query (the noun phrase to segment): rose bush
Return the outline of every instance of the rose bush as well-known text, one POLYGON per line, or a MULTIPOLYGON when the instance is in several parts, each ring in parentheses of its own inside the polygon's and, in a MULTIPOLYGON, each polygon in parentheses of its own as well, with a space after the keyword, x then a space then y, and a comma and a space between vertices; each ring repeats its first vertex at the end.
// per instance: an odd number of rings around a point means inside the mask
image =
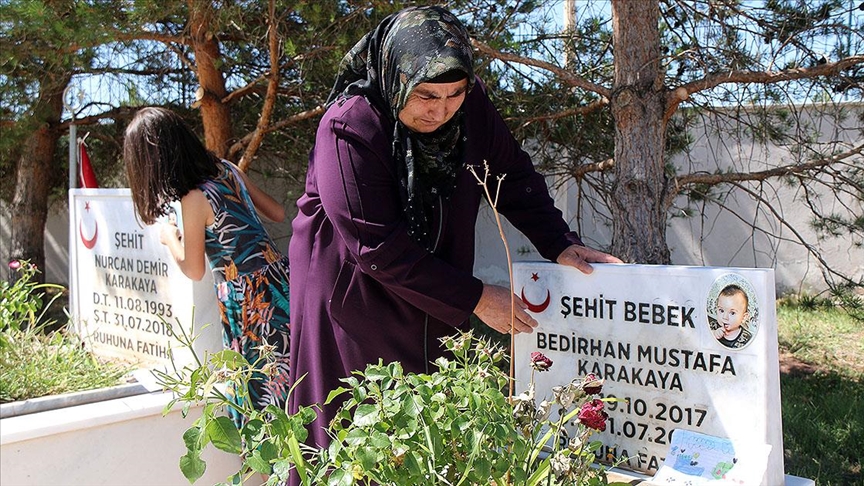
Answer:
POLYGON ((304 485, 406 484, 479 485, 608 485, 603 467, 594 463, 599 443, 588 441, 593 431, 605 429, 604 401, 595 397, 602 389, 602 381, 591 375, 554 388, 552 396, 537 404, 533 373, 549 370, 553 361, 539 353, 531 355, 532 379, 523 393, 507 398, 508 374, 501 370, 507 354, 503 350, 467 333, 443 340, 450 357, 436 360, 437 371, 430 374, 404 373, 399 363, 377 363, 343 380, 346 386, 332 392, 328 400, 343 400, 340 410, 329 430, 333 442, 328 449, 314 450, 303 444, 307 436, 305 426, 313 420, 316 410, 306 407, 294 416, 272 406, 260 412, 243 405, 237 410, 248 419, 239 429, 225 414, 226 407, 238 407, 221 392, 227 383, 234 383, 240 391, 253 375, 252 370, 267 370, 266 348, 260 363, 247 363, 240 354, 224 350, 174 374, 158 373, 161 383, 178 395, 165 411, 182 402, 186 412, 192 404, 203 404, 203 413, 182 436, 188 451, 180 460, 181 470, 192 483, 203 475, 206 465, 199 455, 209 445, 242 457, 242 467, 227 483, 240 484, 252 477, 267 476, 267 485, 283 484, 294 468, 304 485))

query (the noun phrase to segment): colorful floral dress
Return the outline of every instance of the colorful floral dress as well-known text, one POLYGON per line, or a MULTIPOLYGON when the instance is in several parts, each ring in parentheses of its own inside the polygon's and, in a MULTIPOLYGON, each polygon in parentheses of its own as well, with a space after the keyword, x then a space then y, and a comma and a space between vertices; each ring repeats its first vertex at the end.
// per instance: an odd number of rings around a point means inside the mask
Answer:
MULTIPOLYGON (((224 162, 218 176, 199 185, 211 206, 215 217, 214 224, 205 228, 205 249, 214 278, 223 327, 223 338, 225 347, 242 354, 256 369, 265 369, 267 374, 256 372, 249 384, 248 395, 254 407, 260 409, 272 404, 284 409, 289 387, 289 266, 287 257, 279 253, 259 218, 246 188, 233 165, 224 162), (261 358, 265 345, 271 358, 261 358)), ((243 403, 243 394, 233 390, 235 403, 243 403)), ((243 420, 235 413, 231 415, 238 424, 243 420)))

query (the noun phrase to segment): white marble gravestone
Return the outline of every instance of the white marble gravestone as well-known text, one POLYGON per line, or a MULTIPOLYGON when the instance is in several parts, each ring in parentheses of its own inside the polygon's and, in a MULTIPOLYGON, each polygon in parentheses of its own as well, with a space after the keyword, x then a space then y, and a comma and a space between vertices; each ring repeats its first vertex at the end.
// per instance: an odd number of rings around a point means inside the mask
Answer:
POLYGON ((204 351, 217 351, 222 348, 220 315, 210 272, 199 282, 193 282, 184 275, 174 261, 169 251, 159 240, 159 225, 146 226, 137 221, 129 189, 70 189, 70 229, 74 243, 70 249, 70 303, 77 332, 95 355, 125 360, 145 368, 171 368, 173 355, 174 364, 181 366, 191 362, 191 351, 181 347, 175 336, 181 326, 189 333, 199 335, 193 346, 201 357, 204 351))
MULTIPOLYGON (((537 350, 555 362, 549 372, 535 373, 538 401, 551 396, 551 389, 592 372, 605 380, 603 395, 625 398, 627 402, 608 403, 608 429, 591 437, 604 443, 598 454, 602 459, 627 459, 621 466, 652 475, 662 466, 670 447, 671 435, 677 428, 727 439, 743 446, 733 455, 747 467, 765 470, 762 485, 772 486, 784 484, 784 473, 774 281, 773 270, 699 267, 595 264, 593 273, 587 276, 572 268, 550 263, 515 263, 514 268, 514 291, 526 302, 540 324, 533 334, 519 334, 515 342, 516 391, 524 391, 530 379, 530 354, 537 350), (721 342, 714 334, 718 293, 732 284, 747 296, 747 330, 737 342, 721 342), (750 453, 746 450, 768 450, 767 460, 750 453)), ((693 467, 715 467, 694 461, 693 467)))

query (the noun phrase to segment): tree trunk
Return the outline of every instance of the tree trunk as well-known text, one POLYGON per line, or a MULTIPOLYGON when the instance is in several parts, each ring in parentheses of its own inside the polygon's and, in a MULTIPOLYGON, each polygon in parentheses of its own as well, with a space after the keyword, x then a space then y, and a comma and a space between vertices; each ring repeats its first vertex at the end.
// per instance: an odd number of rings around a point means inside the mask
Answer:
POLYGON ((229 107, 221 101, 227 96, 224 77, 216 64, 222 59, 218 41, 210 30, 211 4, 197 0, 189 0, 188 4, 190 15, 190 33, 195 54, 197 75, 200 86, 200 107, 204 131, 206 147, 220 157, 226 157, 233 134, 230 111, 229 107))
POLYGON ((657 0, 612 0, 614 61, 615 75, 611 104, 615 127, 615 183, 612 190, 613 244, 612 253, 626 261, 636 263, 669 264, 670 256, 666 238, 666 209, 664 202, 666 179, 664 168, 665 124, 663 120, 666 96, 660 63, 659 8, 657 0))
MULTIPOLYGON (((16 167, 16 183, 11 208, 11 247, 10 258, 30 261, 44 272, 45 266, 44 232, 47 219, 48 201, 53 179, 59 172, 55 163, 55 154, 61 131, 58 126, 62 112, 64 91, 72 76, 66 75, 58 79, 45 80, 41 86, 38 98, 34 106, 35 129, 26 139, 16 167)), ((44 282, 44 273, 39 272, 35 278, 38 282, 44 282)), ((11 280, 16 280, 17 275, 10 275, 11 280)))

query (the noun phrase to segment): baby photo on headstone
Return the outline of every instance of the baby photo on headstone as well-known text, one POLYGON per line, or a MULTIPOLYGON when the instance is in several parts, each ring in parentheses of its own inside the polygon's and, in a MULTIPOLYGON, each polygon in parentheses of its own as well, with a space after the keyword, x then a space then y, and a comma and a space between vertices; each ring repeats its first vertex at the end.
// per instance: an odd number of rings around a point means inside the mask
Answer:
POLYGON ((722 345, 731 349, 738 349, 746 347, 757 333, 759 309, 755 291, 750 283, 741 275, 730 273, 717 278, 712 285, 708 295, 706 310, 708 325, 714 338, 722 345))

